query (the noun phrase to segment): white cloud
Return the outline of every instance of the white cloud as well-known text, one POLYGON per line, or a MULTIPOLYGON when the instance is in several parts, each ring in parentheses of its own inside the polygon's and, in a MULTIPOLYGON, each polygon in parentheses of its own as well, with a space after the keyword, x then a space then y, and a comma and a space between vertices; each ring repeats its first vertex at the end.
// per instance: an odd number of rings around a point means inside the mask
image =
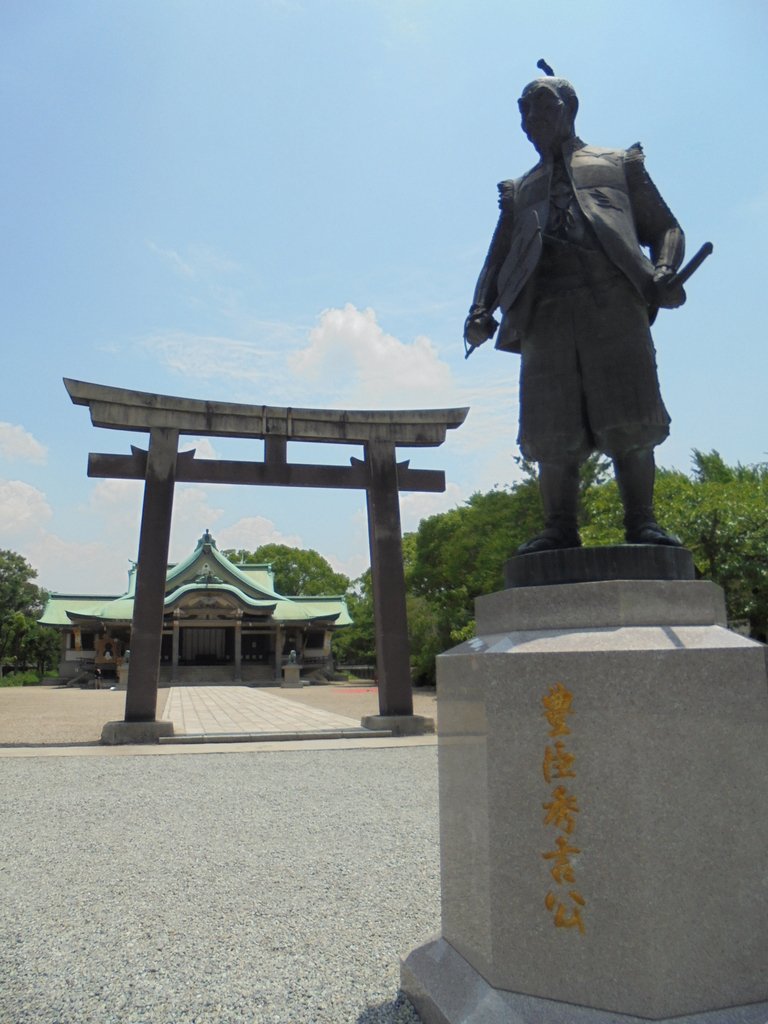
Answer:
POLYGON ((168 368, 179 375, 190 378, 208 380, 220 379, 257 381, 264 382, 271 377, 275 356, 272 351, 247 341, 219 336, 197 335, 179 331, 154 333, 143 341, 143 347, 152 353, 168 368))
POLYGON ((408 407, 440 404, 456 391, 449 366, 440 359, 436 346, 424 335, 407 344, 386 332, 378 325, 374 309, 360 310, 348 303, 343 309, 328 309, 321 314, 318 325, 310 331, 308 346, 288 355, 288 366, 291 374, 313 382, 322 379, 324 393, 333 395, 332 400, 359 408, 408 407))
POLYGON ((37 570, 39 584, 47 589, 67 593, 78 593, 104 595, 117 595, 124 592, 127 586, 129 565, 128 556, 111 544, 103 541, 80 542, 66 540, 53 533, 42 530, 24 544, 24 555, 37 570))
POLYGON ((358 578, 370 565, 370 555, 367 513, 363 497, 363 504, 355 509, 344 521, 344 528, 341 542, 336 538, 337 551, 331 551, 328 547, 329 537, 312 544, 327 560, 334 570, 345 575, 351 580, 358 578), (343 556, 337 553, 340 542, 343 550, 343 556))
MULTIPOLYGON (((99 532, 119 553, 115 556, 118 560, 137 559, 144 486, 143 481, 108 479, 97 482, 93 489, 86 510, 94 516, 99 532)), ((178 561, 190 554, 202 533, 221 519, 224 511, 216 505, 208 488, 198 484, 177 484, 175 488, 169 557, 170 561, 178 561)))
POLYGON ((182 253, 174 249, 162 247, 150 241, 148 245, 149 249, 157 255, 177 273, 186 278, 197 279, 225 274, 240 270, 237 263, 211 246, 199 243, 190 244, 182 253))
POLYGON ((186 557, 193 551, 197 541, 207 528, 215 534, 215 524, 220 521, 224 513, 222 508, 212 503, 212 495, 206 486, 192 484, 178 484, 175 489, 172 528, 169 557, 171 561, 178 561, 186 557))
MULTIPOLYGON (((449 364, 442 359, 436 345, 424 335, 406 343, 382 329, 373 309, 361 310, 349 303, 342 308, 325 309, 307 335, 301 327, 279 322, 252 321, 246 332, 258 340, 174 331, 158 332, 144 339, 141 345, 171 371, 189 379, 226 383, 235 401, 240 401, 244 391, 255 404, 279 404, 347 408, 396 408, 453 407, 466 405, 471 385, 465 380, 457 384, 449 364), (256 384, 259 392, 250 397, 256 384)), ((490 389, 504 391, 498 400, 506 406, 514 395, 514 386, 500 389, 496 377, 490 389)))
POLYGON ((8 460, 23 460, 40 464, 46 462, 47 449, 31 434, 21 426, 5 422, 0 422, 0 456, 8 460))
POLYGON ((0 537, 15 538, 37 528, 52 517, 52 511, 44 493, 30 484, 17 480, 0 480, 0 537))
POLYGON ((465 501, 465 496, 460 486, 454 483, 448 483, 445 492, 441 493, 416 492, 402 493, 400 497, 400 505, 402 533, 416 531, 421 520, 427 517, 450 510, 465 501))
MULTIPOLYGON (((0 485, 0 547, 18 551, 37 571, 39 584, 45 588, 68 592, 117 593, 124 585, 124 578, 120 580, 121 548, 104 540, 83 543, 65 540, 47 529, 53 513, 46 495, 35 487, 18 480, 1 480, 0 485)), ((128 565, 123 558, 122 565, 128 565)))
MULTIPOLYGON (((72 593, 118 594, 125 591, 129 563, 137 558, 143 493, 143 481, 105 479, 97 482, 79 513, 94 523, 96 540, 80 541, 63 538, 44 527, 53 515, 46 496, 35 488, 18 481, 0 481, 0 546, 19 551, 37 570, 41 585, 50 589, 72 593)), ((169 561, 177 561, 190 554, 203 531, 217 522, 223 514, 222 509, 214 506, 205 486, 180 484, 176 487, 169 561)))
POLYGON ((242 517, 233 524, 218 531, 216 538, 217 544, 220 549, 231 548, 253 550, 264 544, 272 543, 283 544, 294 547, 303 547, 302 537, 295 535, 288 535, 281 533, 272 521, 265 517, 260 516, 242 517))
POLYGON ((135 558, 137 551, 144 485, 142 480, 102 479, 93 486, 83 511, 92 518, 99 535, 120 546, 129 545, 128 557, 135 558))
MULTIPOLYGON (((200 380, 232 401, 329 408, 438 408, 471 407, 465 424, 447 434, 445 447, 426 463, 444 469, 455 483, 445 495, 403 494, 402 499, 403 529, 412 531, 423 517, 452 507, 474 491, 509 482, 518 475, 512 459, 516 453, 518 360, 495 353, 482 353, 470 362, 462 362, 456 345, 445 358, 434 342, 423 335, 406 342, 384 330, 373 309, 360 309, 349 303, 320 313, 313 327, 240 318, 241 337, 195 335, 182 332, 159 332, 143 342, 146 349, 177 374, 200 380)), ((183 557, 205 527, 215 528, 224 546, 253 548, 273 540, 302 546, 300 537, 284 537, 271 522, 254 518, 229 526, 230 515, 216 515, 217 504, 201 500, 196 508, 190 507, 185 530, 177 509, 172 542, 173 558, 183 557)), ((364 526, 358 539, 346 531, 341 542, 339 524, 329 524, 322 543, 305 537, 307 544, 318 548, 340 570, 354 577, 368 562, 364 526), (333 557, 334 547, 342 557, 333 557)), ((195 447, 199 458, 217 457, 227 446, 190 438, 184 448, 195 447)), ((407 453, 417 469, 423 461, 416 453, 407 453)), ((298 460, 302 453, 294 450, 290 456, 298 460)))
POLYGON ((144 486, 143 480, 117 479, 108 478, 99 480, 93 487, 89 499, 89 504, 101 514, 107 514, 116 509, 127 509, 134 510, 137 504, 140 508, 144 486))
POLYGON ((179 452, 195 451, 195 459, 214 460, 219 460, 221 456, 216 449, 209 438, 195 438, 186 440, 179 444, 179 452))
POLYGON ((248 332, 254 334, 256 341, 217 335, 201 335, 180 331, 160 331, 144 338, 139 344, 162 365, 179 377, 219 384, 219 392, 225 387, 226 400, 257 404, 300 404, 293 398, 297 383, 290 379, 286 363, 286 353, 304 334, 291 326, 276 322, 255 321, 248 324, 248 332))

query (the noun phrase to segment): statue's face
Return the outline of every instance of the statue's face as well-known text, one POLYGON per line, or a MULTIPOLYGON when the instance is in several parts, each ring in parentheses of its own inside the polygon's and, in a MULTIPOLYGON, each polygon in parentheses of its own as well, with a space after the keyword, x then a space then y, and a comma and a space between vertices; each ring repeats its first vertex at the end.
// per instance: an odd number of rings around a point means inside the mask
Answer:
POLYGON ((565 104, 554 89, 543 86, 530 91, 526 90, 519 102, 522 118, 523 131, 541 155, 552 154, 558 151, 563 142, 573 134, 573 120, 565 104))

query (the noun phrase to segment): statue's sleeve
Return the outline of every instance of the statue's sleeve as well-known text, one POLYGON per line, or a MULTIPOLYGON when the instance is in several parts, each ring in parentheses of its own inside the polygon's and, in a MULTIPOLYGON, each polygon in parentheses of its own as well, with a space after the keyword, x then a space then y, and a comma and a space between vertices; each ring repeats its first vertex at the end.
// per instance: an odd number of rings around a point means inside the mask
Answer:
POLYGON ((476 285, 470 314, 484 312, 492 313, 498 307, 498 275, 509 249, 513 230, 515 181, 503 181, 498 185, 500 214, 487 255, 476 285))
POLYGON ((647 172, 642 147, 638 143, 625 152, 625 172, 632 210, 639 242, 650 250, 651 259, 656 267, 665 266, 677 270, 683 261, 685 246, 684 233, 647 172))

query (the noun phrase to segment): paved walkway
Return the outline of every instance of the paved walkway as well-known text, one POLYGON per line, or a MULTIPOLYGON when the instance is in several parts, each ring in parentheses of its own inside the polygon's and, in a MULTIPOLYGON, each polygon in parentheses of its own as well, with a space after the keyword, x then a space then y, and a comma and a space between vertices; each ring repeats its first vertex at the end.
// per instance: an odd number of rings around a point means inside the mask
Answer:
MULTIPOLYGON (((397 737, 360 728, 361 717, 379 713, 376 687, 336 684, 295 689, 210 686, 177 688, 173 705, 169 700, 171 690, 166 687, 158 691, 158 718, 173 719, 176 734, 168 744, 102 746, 99 742, 104 723, 123 720, 126 694, 119 691, 74 689, 52 685, 20 688, 0 688, 0 758, 47 756, 108 756, 236 752, 318 748, 332 745, 334 749, 391 746, 436 745, 436 735, 397 737)), ((414 691, 415 714, 435 719, 437 711, 434 691, 414 691)))
POLYGON ((248 735, 286 735, 328 733, 339 735, 361 732, 359 720, 311 707, 264 692, 257 688, 216 685, 215 686, 171 687, 161 718, 173 721, 175 737, 196 737, 248 735))

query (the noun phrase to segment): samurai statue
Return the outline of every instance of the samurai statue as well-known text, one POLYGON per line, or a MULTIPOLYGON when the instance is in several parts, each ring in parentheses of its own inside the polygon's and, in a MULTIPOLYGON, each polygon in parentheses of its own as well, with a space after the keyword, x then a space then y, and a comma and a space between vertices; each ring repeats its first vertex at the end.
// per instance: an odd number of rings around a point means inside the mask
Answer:
POLYGON ((539 162, 521 177, 498 184, 500 215, 464 326, 467 355, 497 332, 496 349, 521 354, 519 445, 524 458, 538 463, 540 489, 545 516, 544 530, 519 547, 518 554, 581 546, 577 520, 580 465, 596 450, 612 460, 624 510, 626 543, 681 546, 681 541, 658 525, 654 513, 655 448, 668 436, 670 419, 660 394, 651 327, 659 307, 674 308, 686 302, 682 283, 708 253, 702 252, 679 274, 685 247, 684 234, 647 173, 640 143, 625 150, 587 146, 575 133, 578 98, 571 83, 549 73, 526 86, 519 101, 523 130, 539 154, 539 162))

